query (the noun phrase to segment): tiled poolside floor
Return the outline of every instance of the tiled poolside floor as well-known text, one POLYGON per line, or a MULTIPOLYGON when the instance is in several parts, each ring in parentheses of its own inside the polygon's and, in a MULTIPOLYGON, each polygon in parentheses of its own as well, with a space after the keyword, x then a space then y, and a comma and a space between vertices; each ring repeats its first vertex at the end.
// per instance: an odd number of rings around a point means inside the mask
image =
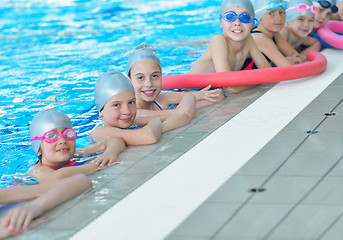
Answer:
POLYGON ((233 94, 228 96, 223 102, 197 110, 195 117, 189 125, 163 134, 162 138, 158 143, 150 145, 134 147, 130 147, 120 155, 121 163, 114 166, 90 175, 94 185, 93 189, 51 211, 51 221, 36 228, 28 231, 21 235, 10 238, 13 239, 30 239, 34 240, 43 239, 67 239, 84 227, 99 216, 108 209, 171 163, 229 120, 238 113, 257 99, 275 85, 273 84, 265 84, 246 91, 240 94, 233 94))
POLYGON ((292 121, 274 138, 246 164, 229 179, 166 238, 168 240, 202 240, 206 239, 221 240, 241 239, 248 240, 258 240, 262 239, 275 240, 342 240, 343 214, 343 102, 343 74, 338 79, 334 82, 292 121))

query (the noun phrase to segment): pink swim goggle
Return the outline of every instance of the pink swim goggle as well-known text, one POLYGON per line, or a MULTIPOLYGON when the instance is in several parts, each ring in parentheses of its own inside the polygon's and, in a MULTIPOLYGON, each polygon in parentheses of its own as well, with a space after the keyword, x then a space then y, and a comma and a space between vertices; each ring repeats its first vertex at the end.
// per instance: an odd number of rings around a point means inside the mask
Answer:
POLYGON ((298 6, 289 8, 288 7, 287 11, 294 9, 296 9, 300 11, 305 11, 310 10, 314 15, 318 10, 319 9, 315 6, 309 6, 305 4, 299 4, 298 6))
POLYGON ((63 130, 62 134, 60 134, 56 131, 54 130, 48 131, 43 134, 44 135, 39 137, 37 136, 35 137, 30 139, 30 141, 38 140, 42 140, 48 143, 52 143, 57 141, 60 137, 64 137, 66 140, 70 141, 75 139, 77 135, 77 134, 72 128, 68 128, 64 130, 63 130))

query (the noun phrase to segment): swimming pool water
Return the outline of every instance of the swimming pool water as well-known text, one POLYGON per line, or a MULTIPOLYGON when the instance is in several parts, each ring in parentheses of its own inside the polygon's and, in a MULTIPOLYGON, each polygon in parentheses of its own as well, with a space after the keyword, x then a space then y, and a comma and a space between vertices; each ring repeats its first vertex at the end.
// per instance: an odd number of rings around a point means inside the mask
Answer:
POLYGON ((0 155, 0 189, 12 184, 11 175, 18 173, 25 173, 29 167, 36 162, 29 140, 29 124, 35 114, 42 109, 54 107, 68 114, 78 134, 77 147, 87 146, 86 134, 94 127, 98 120, 93 100, 93 87, 98 76, 105 71, 113 70, 124 72, 129 51, 142 42, 146 42, 154 46, 161 60, 164 74, 177 73, 185 73, 206 47, 207 42, 212 36, 221 32, 218 19, 218 14, 221 1, 191 0, 166 0, 162 1, 152 0, 113 1, 107 0, 0 0, 0 7, 0 155), (60 100, 56 102, 41 101, 53 95, 60 100), (13 103, 12 100, 18 97, 26 99, 23 103, 13 103))

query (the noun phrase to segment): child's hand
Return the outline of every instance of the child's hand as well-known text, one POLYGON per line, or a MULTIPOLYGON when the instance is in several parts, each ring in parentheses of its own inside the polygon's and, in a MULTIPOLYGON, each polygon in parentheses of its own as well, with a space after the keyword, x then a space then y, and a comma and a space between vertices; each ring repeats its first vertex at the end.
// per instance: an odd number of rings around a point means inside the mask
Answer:
POLYGON ((292 65, 297 64, 298 64, 302 63, 302 59, 300 55, 301 54, 294 54, 290 56, 287 56, 286 58, 292 65))
POLYGON ((206 100, 212 102, 218 102, 224 99, 225 98, 222 93, 221 93, 219 89, 209 90, 211 87, 211 85, 209 85, 205 88, 204 88, 200 91, 194 92, 195 101, 204 100, 206 100))
POLYGON ((115 162, 118 160, 118 156, 111 155, 109 154, 104 153, 100 155, 90 162, 93 164, 97 166, 102 167, 110 166, 115 162))
POLYGON ((155 119, 151 119, 148 124, 144 127, 148 131, 146 136, 149 138, 151 143, 155 143, 156 142, 160 139, 162 132, 162 123, 163 125, 161 118, 153 118, 155 119))
POLYGON ((20 231, 28 229, 33 220, 39 216, 42 215, 43 211, 42 209, 36 206, 31 205, 27 205, 27 206, 20 207, 16 207, 14 208, 9 210, 7 216, 1 220, 1 226, 7 229, 11 232, 16 233, 20 232, 20 231))

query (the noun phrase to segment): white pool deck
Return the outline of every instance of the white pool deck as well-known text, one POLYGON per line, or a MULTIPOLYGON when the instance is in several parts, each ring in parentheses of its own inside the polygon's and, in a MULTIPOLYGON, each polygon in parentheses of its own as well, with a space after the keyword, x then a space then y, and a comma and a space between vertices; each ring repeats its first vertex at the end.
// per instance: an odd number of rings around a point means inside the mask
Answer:
POLYGON ((229 96, 227 100, 217 106, 200 110, 195 118, 189 126, 164 134, 159 144, 130 148, 121 155, 123 163, 90 176, 94 183, 94 189, 52 211, 53 221, 13 238, 18 239, 60 239, 84 240, 89 239, 150 240, 258 239, 342 239, 342 235, 337 234, 342 227, 343 203, 343 175, 341 159, 343 155, 343 74, 343 51, 327 49, 322 52, 328 58, 328 66, 326 71, 318 76, 275 84, 262 85, 240 94, 229 96), (311 143, 310 139, 313 135, 304 132, 318 129, 321 130, 317 136, 325 136, 324 140, 319 137, 302 152, 302 147, 311 143), (337 114, 331 118, 323 114, 333 111, 337 114), (248 192, 254 188, 262 188, 263 192, 248 192), (332 147, 323 147, 326 143, 332 147))

